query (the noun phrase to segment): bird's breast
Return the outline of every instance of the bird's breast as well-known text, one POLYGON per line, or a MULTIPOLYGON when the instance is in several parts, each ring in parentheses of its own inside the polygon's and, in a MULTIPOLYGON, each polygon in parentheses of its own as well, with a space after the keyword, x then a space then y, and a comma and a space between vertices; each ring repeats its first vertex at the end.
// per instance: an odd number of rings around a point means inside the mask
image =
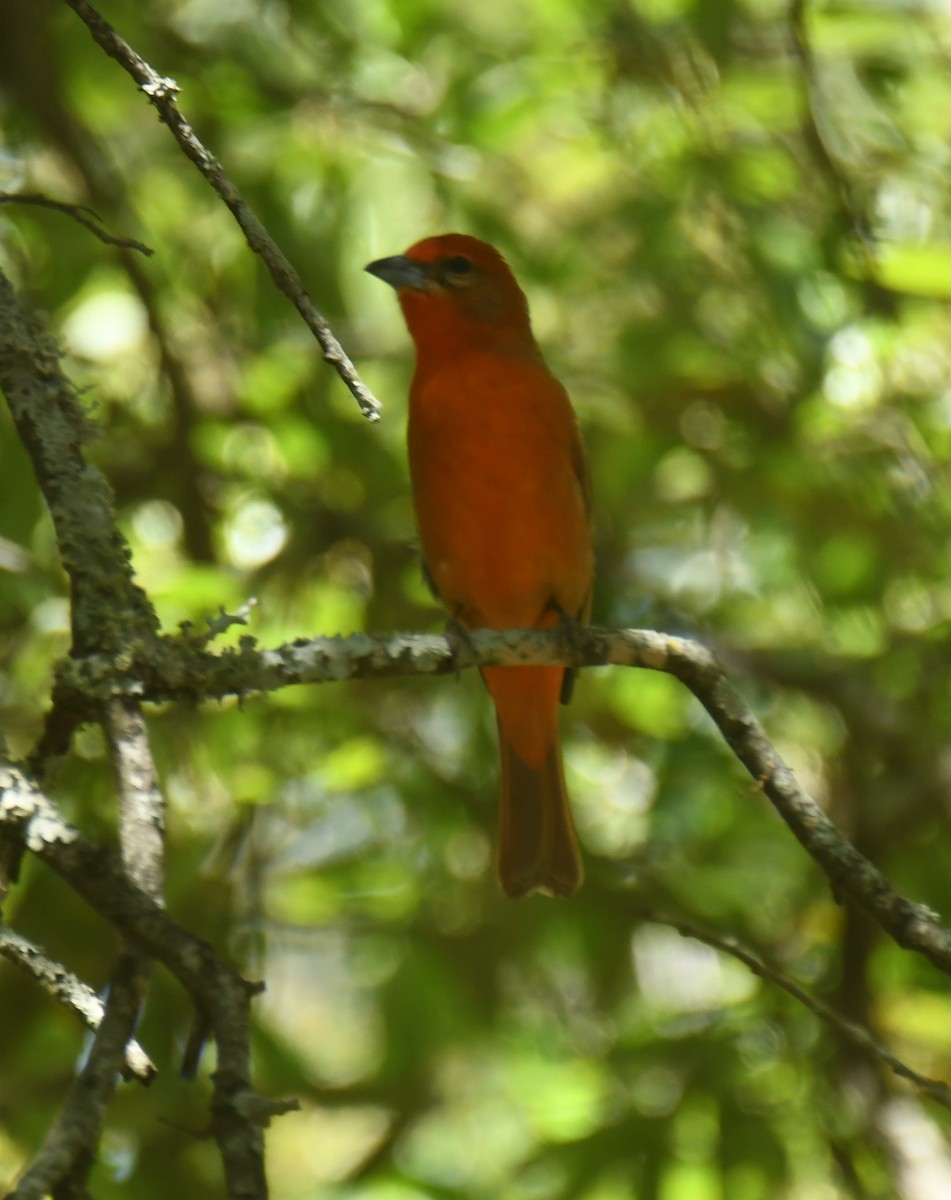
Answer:
POLYGON ((459 363, 452 369, 416 378, 412 389, 408 438, 413 495, 424 553, 438 590, 452 611, 468 624, 502 627, 548 623, 552 598, 572 613, 582 605, 590 580, 591 556, 582 481, 578 478, 578 436, 568 397, 543 366, 516 362, 499 364, 459 363))

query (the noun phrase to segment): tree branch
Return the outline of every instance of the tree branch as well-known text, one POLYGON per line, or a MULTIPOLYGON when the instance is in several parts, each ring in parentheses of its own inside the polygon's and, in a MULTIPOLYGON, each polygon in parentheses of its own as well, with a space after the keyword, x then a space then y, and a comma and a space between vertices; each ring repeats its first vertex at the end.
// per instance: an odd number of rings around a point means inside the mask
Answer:
POLYGON ((102 474, 84 460, 83 447, 89 435, 87 420, 71 384, 61 370, 57 343, 19 302, 10 281, 0 271, 0 389, 5 393, 17 431, 32 460, 37 478, 53 520, 62 561, 71 582, 73 651, 114 651, 158 631, 158 621, 146 594, 134 583, 129 549, 116 524, 111 490, 102 474))
POLYGON ((911 1068, 878 1041, 867 1028, 842 1016, 822 1001, 812 996, 782 972, 770 966, 731 936, 719 935, 695 923, 635 904, 636 914, 643 920, 672 928, 684 937, 693 939, 722 952, 741 962, 756 976, 782 989, 810 1011, 852 1045, 875 1059, 898 1076, 905 1079, 947 1109, 951 1110, 951 1088, 945 1082, 922 1075, 911 1068))
POLYGON ((129 46, 87 0, 64 0, 86 25, 95 41, 129 74, 149 100, 184 152, 231 211, 244 234, 250 248, 262 258, 279 290, 291 300, 322 349, 325 361, 334 367, 355 398, 363 415, 371 421, 379 420, 381 405, 360 378, 353 364, 305 289, 298 275, 251 208, 246 203, 215 157, 205 148, 179 109, 174 98, 179 89, 175 81, 161 76, 129 46))
POLYGON ((15 193, 17 194, 0 194, 0 204, 20 203, 47 208, 70 216, 104 243, 125 249, 134 250, 146 256, 151 256, 154 252, 151 248, 136 240, 112 235, 99 224, 98 214, 86 206, 54 200, 41 194, 15 193))
POLYGON ((138 962, 135 957, 122 954, 111 979, 105 1011, 86 1064, 73 1083, 66 1100, 43 1145, 11 1194, 8 1200, 39 1200, 51 1194, 57 1200, 87 1200, 86 1180, 94 1163, 105 1115, 118 1081, 118 1069, 125 1057, 125 1048, 131 1037, 139 1009, 138 962))
MULTIPOLYGON (((97 1031, 102 1021, 105 1006, 93 989, 62 965, 49 957, 41 948, 7 927, 0 925, 0 955, 29 974, 50 997, 78 1016, 90 1030, 97 1031)), ((156 1074, 156 1068, 138 1042, 132 1039, 125 1048, 125 1074, 144 1084, 149 1084, 156 1074)))
MULTIPOLYGON (((126 1050, 148 988, 151 961, 126 937, 110 981, 106 1006, 87 1062, 71 1088, 62 1109, 44 1143, 14 1192, 15 1200, 39 1200, 50 1193, 59 1200, 84 1200, 88 1175, 94 1163, 108 1107, 113 1098, 126 1050)), ((164 839, 164 802, 158 787, 146 730, 137 701, 113 697, 105 706, 105 723, 119 795, 119 821, 121 856, 125 876, 158 903, 162 902, 164 839)))
POLYGON ((124 698, 114 698, 107 703, 105 724, 119 797, 120 815, 120 843, 123 863, 128 877, 158 904, 162 904, 164 880, 165 802, 159 787, 146 727, 138 702, 124 698))
POLYGON ((217 1046, 217 1068, 213 1076, 212 1129, 222 1155, 229 1198, 251 1200, 266 1197, 262 1125, 285 1105, 256 1096, 250 1084, 250 1002, 260 988, 248 983, 218 958, 212 947, 174 922, 149 896, 128 879, 122 864, 105 850, 87 841, 64 819, 56 807, 19 768, 0 763, 0 824, 18 832, 28 849, 65 880, 99 914, 144 954, 162 963, 179 979, 196 1005, 207 1014, 217 1046))
POLYGON ((801 69, 801 90, 804 125, 804 140, 815 161, 840 203, 843 215, 859 239, 869 277, 873 276, 874 262, 872 253, 873 237, 868 219, 856 197, 854 186, 830 149, 827 136, 823 129, 824 119, 822 109, 820 79, 806 27, 806 0, 789 0, 788 18, 793 50, 801 69))
POLYGON ((252 638, 243 638, 238 649, 215 655, 184 639, 155 639, 118 679, 112 662, 101 656, 65 663, 57 684, 75 708, 92 705, 113 694, 135 695, 146 701, 199 700, 273 690, 293 684, 428 674, 450 674, 475 665, 612 665, 644 668, 671 674, 682 682, 703 705, 734 754, 829 880, 836 897, 846 896, 866 912, 901 946, 923 955, 944 972, 951 975, 951 934, 931 910, 900 895, 883 874, 851 845, 812 798, 802 789, 711 651, 698 642, 653 631, 579 628, 569 652, 559 631, 472 631, 462 646, 435 635, 399 635, 375 638, 360 633, 349 638, 318 638, 258 651, 252 638))
MULTIPOLYGON (((129 548, 116 523, 112 493, 103 475, 86 461, 83 448, 89 434, 86 418, 71 383, 62 372, 57 343, 19 301, 9 279, 0 271, 0 388, 5 394, 17 431, 31 458, 55 528, 58 545, 71 588, 72 653, 81 654, 95 652, 114 656, 118 667, 129 647, 158 634, 158 620, 147 596, 134 581, 129 548)), ((70 710, 55 696, 41 743, 32 757, 37 768, 49 758, 64 752, 81 715, 70 710)))

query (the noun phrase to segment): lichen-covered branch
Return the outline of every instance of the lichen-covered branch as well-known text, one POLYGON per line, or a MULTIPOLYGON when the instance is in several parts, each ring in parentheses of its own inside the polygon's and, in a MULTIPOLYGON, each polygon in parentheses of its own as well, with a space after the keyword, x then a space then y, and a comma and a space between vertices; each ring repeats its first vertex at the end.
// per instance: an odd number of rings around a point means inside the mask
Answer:
MULTIPOLYGON (((214 1034, 218 1054, 211 1122, 221 1153, 230 1196, 265 1196, 261 1110, 268 1105, 250 1091, 249 1005, 253 989, 218 959, 212 948, 177 926, 161 911, 163 806, 137 697, 117 691, 90 704, 57 687, 46 733, 34 758, 42 768, 49 754, 63 751, 78 721, 105 719, 120 798, 121 860, 84 841, 22 770, 0 768, 0 825, 5 843, 18 833, 24 846, 55 869, 119 932, 126 944, 110 983, 109 999, 91 1053, 45 1143, 20 1181, 17 1196, 81 1195, 143 993, 150 959, 162 961, 183 983, 214 1034)), ((97 655, 109 662, 116 679, 125 675, 145 647, 160 645, 157 620, 148 598, 133 580, 129 549, 117 526, 109 484, 84 458, 85 417, 72 387, 61 372, 56 344, 20 303, 9 281, 0 272, 0 384, 49 506, 71 590, 74 656, 97 655)))
POLYGON ((120 860, 87 840, 63 818, 58 809, 18 767, 0 764, 0 825, 18 833, 28 849, 64 879, 102 917, 142 953, 166 966, 179 980, 208 1019, 217 1046, 218 1062, 213 1078, 212 1129, 222 1155, 229 1196, 252 1200, 266 1195, 263 1156, 263 1126, 269 1116, 287 1107, 255 1095, 250 1084, 250 1002, 258 987, 246 982, 221 960, 211 946, 180 926, 128 878, 120 860))
POLYGON ((32 459, 37 478, 52 517, 63 564, 71 582, 73 650, 78 654, 118 651, 119 647, 156 633, 159 625, 147 596, 134 582, 128 547, 116 525, 111 491, 103 475, 85 460, 82 448, 88 434, 86 419, 72 385, 60 369, 59 350, 53 338, 20 303, 9 280, 0 271, 0 389, 5 394, 17 430, 32 459))
MULTIPOLYGON (((30 975, 49 996, 79 1017, 90 1030, 96 1031, 101 1023, 105 1005, 91 987, 62 965, 49 957, 44 950, 8 927, 0 925, 0 956, 30 975)), ((150 1083, 156 1074, 154 1065, 138 1042, 130 1040, 125 1049, 124 1074, 145 1084, 150 1083)))
POLYGON ((647 630, 613 630, 590 628, 576 631, 569 649, 558 631, 472 631, 462 646, 435 635, 397 635, 375 638, 361 634, 346 638, 318 638, 259 651, 251 638, 243 639, 238 649, 214 654, 187 639, 164 639, 150 644, 144 657, 117 679, 106 660, 93 658, 66 663, 58 683, 74 704, 97 703, 114 691, 156 701, 209 699, 272 690, 293 684, 426 674, 448 674, 477 665, 539 665, 559 663, 637 667, 666 672, 678 678, 704 706, 731 750, 810 855, 825 872, 837 897, 846 897, 872 916, 899 945, 921 954, 946 973, 951 974, 951 933, 928 908, 900 895, 882 873, 849 843, 815 801, 803 790, 712 652, 696 641, 647 630))
MULTIPOLYGON (((152 962, 126 935, 108 985, 106 1005, 86 1063, 73 1084, 48 1137, 14 1192, 15 1200, 37 1200, 46 1195, 84 1197, 109 1106, 113 1098, 129 1042, 147 994, 152 962)), ((159 789, 145 725, 137 702, 115 697, 105 704, 105 721, 119 798, 119 833, 121 861, 127 878, 157 903, 162 904, 164 872, 164 800, 159 789)))
MULTIPOLYGON (((126 935, 109 983, 105 1008, 86 1062, 72 1086, 47 1138, 13 1192, 13 1200, 41 1200, 45 1195, 85 1197, 89 1172, 94 1164, 109 1104, 113 1098, 130 1039, 147 991, 152 960, 126 935)), ((158 787, 146 729, 137 702, 115 697, 105 704, 105 721, 119 796, 121 861, 126 877, 158 904, 162 901, 164 854, 164 803, 158 787)))
POLYGON ((112 975, 104 1013, 86 1063, 72 1084, 66 1099, 42 1146, 12 1192, 9 1200, 40 1200, 49 1195, 79 1200, 87 1196, 86 1181, 95 1161, 107 1108, 113 1097, 119 1078, 118 1071, 125 1058, 125 1048, 132 1035, 139 1008, 138 963, 135 956, 122 954, 112 975))

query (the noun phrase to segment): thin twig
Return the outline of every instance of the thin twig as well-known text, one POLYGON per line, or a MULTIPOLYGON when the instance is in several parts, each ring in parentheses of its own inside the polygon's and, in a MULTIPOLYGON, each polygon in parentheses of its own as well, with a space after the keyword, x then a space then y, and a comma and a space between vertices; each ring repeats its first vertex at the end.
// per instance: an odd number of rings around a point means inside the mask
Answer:
MULTIPOLYGON (((104 1011, 103 1002, 93 989, 62 965, 49 957, 41 948, 7 927, 0 925, 0 955, 29 974, 50 997, 80 1018, 90 1030, 96 1031, 101 1023, 104 1011)), ((150 1083, 156 1073, 156 1068, 138 1042, 131 1039, 125 1049, 125 1073, 144 1084, 150 1083)))
POLYGON ((251 249, 263 259, 278 289, 291 300, 323 350, 324 360, 334 367, 355 398, 363 415, 372 422, 379 419, 381 406, 359 376, 353 364, 305 289, 299 276, 213 155, 203 145, 178 107, 174 97, 180 89, 174 80, 160 75, 127 44, 87 0, 64 0, 87 26, 93 38, 105 52, 122 66, 147 97, 184 152, 231 211, 242 230, 251 249))
POLYGON ((833 1029, 852 1045, 875 1058, 898 1076, 905 1079, 947 1109, 951 1110, 951 1087, 945 1082, 918 1073, 877 1040, 867 1028, 842 1016, 828 1005, 811 995, 781 971, 769 965, 731 936, 720 935, 693 922, 639 905, 634 905, 637 915, 643 920, 670 927, 685 937, 698 941, 735 958, 761 979, 782 989, 833 1029))
POLYGON ((47 208, 67 214, 92 233, 101 241, 107 244, 139 252, 148 257, 154 255, 154 250, 143 243, 130 238, 119 237, 111 234, 102 227, 97 214, 87 206, 53 200, 41 194, 19 194, 0 193, 0 204, 20 203, 47 208))

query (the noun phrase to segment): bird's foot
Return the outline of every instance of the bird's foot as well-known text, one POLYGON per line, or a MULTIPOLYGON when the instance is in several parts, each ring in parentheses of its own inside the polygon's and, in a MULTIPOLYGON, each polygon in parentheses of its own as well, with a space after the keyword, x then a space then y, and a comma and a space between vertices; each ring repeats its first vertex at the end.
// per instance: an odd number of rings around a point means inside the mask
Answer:
POLYGON ((474 652, 474 644, 467 627, 456 617, 450 616, 447 620, 444 633, 449 645, 454 674, 457 680, 461 677, 461 668, 459 664, 459 656, 462 651, 474 652))
POLYGON ((552 606, 559 616, 556 627, 561 641, 572 661, 572 665, 565 668, 560 698, 563 705, 569 703, 578 671, 583 664, 582 644, 584 625, 574 616, 569 613, 553 600, 552 606))

